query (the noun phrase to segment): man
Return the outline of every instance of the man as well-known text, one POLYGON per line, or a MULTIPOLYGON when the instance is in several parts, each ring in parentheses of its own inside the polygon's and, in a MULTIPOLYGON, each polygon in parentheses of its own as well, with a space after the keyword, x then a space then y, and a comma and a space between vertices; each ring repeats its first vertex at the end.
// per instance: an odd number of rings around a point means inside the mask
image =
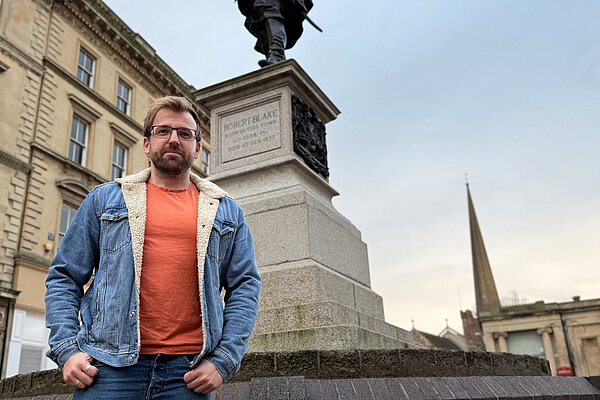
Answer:
POLYGON ((257 39, 255 50, 265 55, 266 59, 258 62, 261 68, 286 59, 283 50, 292 48, 303 32, 302 23, 307 16, 308 11, 313 7, 312 0, 238 0, 238 7, 242 14, 246 17, 245 26, 257 39))
POLYGON ((170 96, 158 99, 152 104, 144 122, 144 151, 151 161, 149 170, 95 187, 82 203, 62 241, 50 268, 46 284, 46 321, 50 331, 48 356, 62 368, 65 382, 75 388, 74 399, 187 399, 206 398, 238 369, 256 319, 260 279, 254 259, 253 243, 241 209, 223 190, 210 182, 191 173, 191 166, 201 151, 199 117, 188 100, 170 96), (88 290, 83 289, 93 275, 93 281, 88 290))

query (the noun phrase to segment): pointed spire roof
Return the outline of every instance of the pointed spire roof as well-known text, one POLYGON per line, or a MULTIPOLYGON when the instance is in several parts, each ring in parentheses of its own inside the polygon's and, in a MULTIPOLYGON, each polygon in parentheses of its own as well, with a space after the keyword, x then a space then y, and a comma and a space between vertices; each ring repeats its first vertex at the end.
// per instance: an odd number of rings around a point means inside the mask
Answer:
POLYGON ((478 316, 483 312, 499 311, 500 307, 500 302, 482 236, 477 219, 471 196, 468 182, 466 185, 467 189, 470 229, 472 257, 477 310, 478 316))

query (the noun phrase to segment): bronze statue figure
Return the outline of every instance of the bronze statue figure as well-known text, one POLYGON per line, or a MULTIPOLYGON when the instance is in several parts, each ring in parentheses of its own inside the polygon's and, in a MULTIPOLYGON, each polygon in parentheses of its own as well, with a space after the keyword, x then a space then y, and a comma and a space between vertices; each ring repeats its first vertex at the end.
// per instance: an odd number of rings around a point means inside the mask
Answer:
POLYGON ((246 17, 245 26, 257 39, 255 50, 265 55, 265 59, 259 61, 259 66, 264 67, 285 59, 284 49, 292 48, 303 32, 302 24, 305 19, 320 31, 322 30, 311 21, 307 14, 313 6, 312 0, 238 0, 238 7, 242 14, 246 17))

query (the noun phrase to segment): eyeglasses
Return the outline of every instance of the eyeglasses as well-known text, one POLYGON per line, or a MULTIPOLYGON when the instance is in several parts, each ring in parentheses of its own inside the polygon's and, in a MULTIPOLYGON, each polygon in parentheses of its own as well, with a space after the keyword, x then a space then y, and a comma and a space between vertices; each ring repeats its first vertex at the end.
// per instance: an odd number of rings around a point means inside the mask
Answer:
POLYGON ((160 139, 170 139, 171 135, 174 130, 177 132, 178 139, 182 141, 191 141, 196 139, 196 135, 197 131, 193 129, 180 127, 181 128, 175 128, 165 125, 156 125, 151 127, 150 131, 153 136, 160 139))

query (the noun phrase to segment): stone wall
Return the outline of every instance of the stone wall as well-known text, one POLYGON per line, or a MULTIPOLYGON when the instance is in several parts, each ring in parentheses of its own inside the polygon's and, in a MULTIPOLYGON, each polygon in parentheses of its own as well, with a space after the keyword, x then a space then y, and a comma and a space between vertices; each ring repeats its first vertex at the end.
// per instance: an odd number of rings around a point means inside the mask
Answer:
MULTIPOLYGON (((600 400, 600 377, 586 378, 548 376, 549 366, 547 361, 534 357, 499 353, 417 350, 401 350, 311 351, 282 353, 278 352, 246 354, 239 372, 210 397, 215 400, 258 399, 408 399, 457 399, 600 400)), ((17 376, 0 381, 0 399, 71 400, 72 389, 63 383, 60 371, 52 370, 17 376)))
MULTIPOLYGON (((343 389, 356 380, 379 382, 383 379, 400 384, 404 381, 398 378, 418 377, 441 378, 476 376, 543 376, 549 374, 548 362, 535 357, 499 353, 417 350, 407 349, 403 350, 312 351, 256 353, 246 354, 242 362, 241 368, 223 388, 223 398, 229 398, 224 393, 247 390, 251 390, 253 385, 259 385, 256 390, 260 390, 266 384, 280 385, 284 377, 302 377, 303 385, 330 387, 335 379, 343 389)), ((0 383, 0 399, 26 398, 36 396, 69 394, 73 390, 63 383, 60 370, 48 370, 4 379, 0 383)))

